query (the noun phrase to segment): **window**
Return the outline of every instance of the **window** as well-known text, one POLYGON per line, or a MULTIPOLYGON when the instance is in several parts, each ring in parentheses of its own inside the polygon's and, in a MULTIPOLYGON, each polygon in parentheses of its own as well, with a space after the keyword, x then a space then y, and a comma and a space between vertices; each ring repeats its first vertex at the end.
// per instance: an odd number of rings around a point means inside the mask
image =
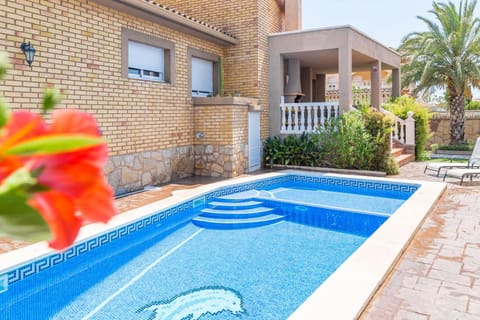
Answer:
POLYGON ((214 62, 206 60, 195 57, 192 57, 192 97, 204 97, 213 95, 213 79, 214 75, 213 68, 214 62))
POLYGON ((164 74, 164 49, 155 47, 132 41, 128 41, 128 77, 133 78, 141 78, 150 80, 165 81, 164 74))
POLYGON ((122 77, 129 78, 155 81, 175 84, 175 67, 174 63, 175 45, 173 42, 147 34, 125 28, 122 28, 122 77))
POLYGON ((219 56, 205 51, 194 48, 188 48, 188 54, 190 66, 189 81, 189 86, 191 90, 191 97, 198 97, 215 96, 219 91, 219 56))

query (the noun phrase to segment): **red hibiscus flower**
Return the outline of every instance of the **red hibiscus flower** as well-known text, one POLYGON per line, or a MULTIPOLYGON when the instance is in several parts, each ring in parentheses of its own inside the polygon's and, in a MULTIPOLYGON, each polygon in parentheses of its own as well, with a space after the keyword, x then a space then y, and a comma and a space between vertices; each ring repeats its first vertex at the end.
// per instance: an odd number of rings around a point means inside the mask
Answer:
POLYGON ((102 141, 94 119, 88 114, 72 110, 60 110, 53 113, 51 126, 47 126, 39 115, 26 111, 17 111, 12 114, 0 135, 0 193, 2 186, 7 185, 6 190, 16 195, 25 196, 28 206, 37 211, 48 225, 53 236, 48 245, 55 249, 63 249, 72 244, 83 222, 107 222, 116 212, 113 202, 113 192, 103 177, 103 167, 107 160, 107 144, 102 141), (31 179, 21 180, 17 183, 15 173, 21 168, 26 168, 31 174, 31 179))

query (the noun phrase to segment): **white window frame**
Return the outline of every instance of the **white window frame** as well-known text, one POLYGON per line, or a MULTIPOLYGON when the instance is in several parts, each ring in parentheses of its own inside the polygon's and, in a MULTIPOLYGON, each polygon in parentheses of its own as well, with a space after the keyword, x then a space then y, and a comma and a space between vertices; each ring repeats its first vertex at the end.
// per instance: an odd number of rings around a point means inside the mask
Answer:
POLYGON ((131 40, 128 40, 128 78, 139 78, 147 80, 158 81, 165 82, 164 77, 164 49, 145 44, 131 40), (131 70, 138 70, 138 75, 129 72, 131 70), (152 76, 151 73, 157 73, 159 76, 152 76))
POLYGON ((210 60, 192 56, 191 61, 191 66, 192 82, 191 91, 192 97, 202 97, 213 96, 214 88, 214 62, 210 60), (209 74, 203 77, 200 81, 205 81, 205 80, 209 81, 208 85, 200 84, 197 83, 198 87, 197 88, 195 82, 199 82, 198 74, 196 79, 194 72, 195 66, 200 69, 199 72, 208 72, 209 74))
POLYGON ((175 45, 173 42, 126 28, 122 28, 122 77, 132 79, 145 80, 166 83, 175 84, 175 61, 174 57, 175 51, 175 45), (131 58, 133 43, 133 50, 134 62, 131 58), (138 74, 131 73, 132 70, 137 70, 138 74), (159 60, 156 61, 156 53, 159 60), (151 53, 147 50, 151 48, 151 53))
POLYGON ((209 94, 213 97, 219 93, 219 60, 220 56, 219 55, 194 48, 190 47, 188 48, 189 70, 189 93, 190 97, 204 97, 208 95, 197 95, 193 94, 193 62, 192 64, 193 59, 198 59, 208 61, 212 63, 212 92, 209 94))

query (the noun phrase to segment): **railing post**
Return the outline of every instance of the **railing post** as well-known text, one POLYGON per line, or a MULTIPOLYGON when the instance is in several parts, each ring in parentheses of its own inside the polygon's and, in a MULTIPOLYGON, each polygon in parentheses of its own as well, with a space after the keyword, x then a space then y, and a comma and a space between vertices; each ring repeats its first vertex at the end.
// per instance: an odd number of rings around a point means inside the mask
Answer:
POLYGON ((325 109, 327 106, 327 104, 325 103, 321 103, 320 106, 320 124, 318 124, 322 127, 324 127, 325 119, 324 113, 325 109))
POLYGON ((307 122, 305 130, 308 132, 310 132, 314 130, 315 128, 312 123, 312 107, 313 106, 310 105, 306 106, 307 118, 307 122))
POLYGON ((407 119, 405 119, 405 143, 408 145, 415 145, 415 121, 413 118, 413 114, 415 114, 411 111, 407 111, 407 119))
POLYGON ((313 126, 312 130, 315 130, 319 124, 319 118, 318 120, 319 112, 318 114, 320 106, 318 104, 314 104, 313 108, 313 126))
POLYGON ((287 128, 286 127, 286 117, 285 113, 286 109, 285 105, 284 96, 281 96, 280 100, 280 112, 281 118, 280 129, 280 133, 282 134, 286 133, 287 128))

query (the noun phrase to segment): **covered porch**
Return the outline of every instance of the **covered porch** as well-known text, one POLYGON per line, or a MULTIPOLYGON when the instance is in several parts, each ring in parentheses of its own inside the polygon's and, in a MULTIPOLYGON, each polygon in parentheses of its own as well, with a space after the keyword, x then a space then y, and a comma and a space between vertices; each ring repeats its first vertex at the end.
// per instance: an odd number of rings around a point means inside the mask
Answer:
POLYGON ((378 111, 385 96, 400 96, 400 55, 392 49, 386 47, 350 26, 337 27, 272 34, 269 38, 270 59, 269 74, 270 135, 275 136, 280 134, 297 133, 312 131, 328 119, 350 110, 353 105, 358 103, 354 97, 362 96, 362 101, 367 101, 378 111), (354 80, 353 73, 367 75, 367 79, 360 77, 354 80), (388 77, 390 81, 386 82, 385 70, 388 70, 388 77), (335 75, 334 83, 329 79, 330 75, 335 75))

